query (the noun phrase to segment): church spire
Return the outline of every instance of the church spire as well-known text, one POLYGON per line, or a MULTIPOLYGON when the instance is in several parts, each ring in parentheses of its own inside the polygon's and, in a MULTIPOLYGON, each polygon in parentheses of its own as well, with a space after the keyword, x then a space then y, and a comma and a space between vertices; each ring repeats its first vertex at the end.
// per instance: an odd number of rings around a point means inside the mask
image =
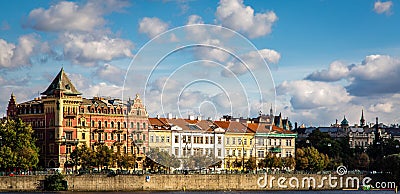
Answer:
POLYGON ((360 122, 360 126, 363 127, 365 126, 365 121, 363 112, 363 108, 362 111, 360 122))

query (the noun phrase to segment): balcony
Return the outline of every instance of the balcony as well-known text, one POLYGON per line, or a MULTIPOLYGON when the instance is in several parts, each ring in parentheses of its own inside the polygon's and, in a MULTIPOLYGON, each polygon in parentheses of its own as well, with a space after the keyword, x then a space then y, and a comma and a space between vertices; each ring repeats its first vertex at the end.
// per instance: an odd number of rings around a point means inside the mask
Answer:
POLYGON ((274 153, 281 153, 282 151, 283 150, 279 147, 273 147, 275 148, 271 148, 270 151, 274 153))
POLYGON ((77 113, 71 112, 63 112, 63 116, 66 117, 76 117, 77 115, 77 113))
POLYGON ((143 140, 139 139, 135 140, 134 139, 134 144, 138 145, 142 145, 143 144, 143 140))
POLYGON ((79 141, 79 139, 60 139, 61 146, 62 145, 71 145, 75 146, 78 145, 79 141))

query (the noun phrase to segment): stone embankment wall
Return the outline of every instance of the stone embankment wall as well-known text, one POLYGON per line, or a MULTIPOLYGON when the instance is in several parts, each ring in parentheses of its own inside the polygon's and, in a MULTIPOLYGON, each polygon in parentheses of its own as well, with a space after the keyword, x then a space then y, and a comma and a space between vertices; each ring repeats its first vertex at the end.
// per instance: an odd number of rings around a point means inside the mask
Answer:
MULTIPOLYGON (((153 175, 145 176, 123 175, 112 176, 100 175, 67 176, 66 179, 68 182, 68 190, 73 191, 135 191, 150 190, 154 191, 161 190, 249 190, 308 190, 311 182, 313 189, 335 189, 346 188, 346 181, 349 182, 347 188, 357 186, 357 185, 352 186, 352 182, 357 178, 361 185, 364 176, 348 175, 342 176, 313 174, 301 175, 297 174, 293 175, 289 174, 278 174, 268 175, 266 180, 264 174, 245 174, 241 175, 223 174, 213 174, 211 175, 153 175), (313 186, 313 180, 309 179, 311 176, 315 181, 315 186, 313 186), (333 188, 331 185, 338 185, 333 188)), ((0 177, 0 191, 29 191, 40 190, 43 184, 44 176, 16 176, 14 177, 0 177)))

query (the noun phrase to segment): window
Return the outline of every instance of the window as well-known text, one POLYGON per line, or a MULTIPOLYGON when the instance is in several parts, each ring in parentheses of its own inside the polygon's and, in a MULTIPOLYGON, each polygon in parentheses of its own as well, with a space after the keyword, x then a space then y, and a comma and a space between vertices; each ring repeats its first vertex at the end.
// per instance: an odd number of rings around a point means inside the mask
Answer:
POLYGON ((111 140, 114 140, 114 134, 112 132, 111 136, 111 140))
POLYGON ((229 145, 230 138, 228 136, 226 139, 226 144, 229 145))
POLYGON ((94 138, 94 133, 91 133, 91 140, 95 139, 94 138))
POLYGON ((241 150, 238 150, 238 156, 241 156, 241 150))
POLYGON ((217 152, 218 157, 221 157, 222 153, 220 152, 222 152, 220 147, 219 149, 218 147, 217 152))
POLYGON ((102 126, 101 123, 102 125, 101 121, 98 121, 98 127, 100 130, 102 126))
POLYGON ((42 140, 43 140, 43 133, 41 133, 43 132, 39 133, 39 139, 42 140))
POLYGON ((130 124, 130 128, 133 128, 134 126, 132 121, 130 124))
POLYGON ((205 137, 205 144, 208 144, 209 142, 209 137, 205 137))
POLYGON ((108 125, 107 121, 103 122, 105 123, 104 126, 106 129, 108 126, 108 125))
POLYGON ((111 128, 114 128, 114 123, 115 122, 111 121, 111 128))
POLYGON ((236 143, 236 142, 235 138, 232 138, 232 144, 235 145, 236 143))
POLYGON ((247 152, 246 150, 243 150, 243 156, 246 157, 247 157, 247 154, 246 156, 247 152))
POLYGON ((51 144, 49 146, 49 153, 54 153, 54 146, 55 145, 51 144))
POLYGON ((127 153, 127 148, 128 147, 124 146, 124 153, 127 153))
POLYGON ((254 139, 250 139, 249 143, 250 143, 251 146, 253 142, 251 141, 254 139))
POLYGON ((225 151, 225 155, 228 156, 229 154, 229 149, 226 149, 225 151))
POLYGON ((131 153, 132 155, 134 150, 133 146, 130 146, 131 153))
POLYGON ((247 138, 244 138, 244 141, 243 139, 244 143, 243 141, 244 145, 247 145, 247 138))
POLYGON ((82 139, 85 139, 85 133, 82 133, 82 139))
POLYGON ((218 137, 218 144, 222 144, 222 138, 220 137, 218 137))
POLYGON ((146 129, 146 123, 143 123, 143 129, 146 129))
POLYGON ((286 157, 290 157, 291 156, 291 152, 289 151, 286 152, 286 157))
POLYGON ((166 142, 169 143, 170 141, 170 137, 168 135, 166 138, 166 142))
POLYGON ((95 123, 95 121, 93 119, 91 122, 91 127, 94 127, 95 123))
POLYGON ((117 134, 117 141, 120 142, 121 141, 121 137, 120 134, 117 134))
POLYGON ((258 151, 258 158, 264 158, 264 151, 258 151))
POLYGON ((71 152, 71 145, 67 145, 66 150, 66 154, 70 154, 71 152))
POLYGON ((161 142, 163 143, 165 141, 165 137, 163 136, 161 136, 161 142))
POLYGON ((137 123, 137 130, 141 129, 140 128, 140 125, 138 121, 137 123))
POLYGON ((143 141, 147 140, 146 139, 146 135, 144 133, 143 135, 143 141))
POLYGON ((124 137, 124 141, 128 140, 127 139, 127 134, 124 134, 123 137, 124 137))
POLYGON ((214 137, 210 137, 210 144, 214 144, 214 137))
POLYGON ((179 155, 179 148, 176 147, 174 150, 174 155, 177 156, 179 155))
POLYGON ((238 144, 241 145, 242 143, 242 138, 238 138, 238 144))
POLYGON ((72 140, 72 132, 65 132, 66 138, 65 136, 66 140, 72 140))
POLYGON ((175 143, 179 143, 179 136, 177 135, 175 135, 175 143))
POLYGON ((150 138, 150 142, 153 143, 154 141, 154 136, 151 135, 150 138))
POLYGON ((121 128, 121 123, 119 122, 117 122, 117 129, 120 130, 121 128))
POLYGON ((159 141, 159 136, 156 136, 156 143, 160 142, 159 141))

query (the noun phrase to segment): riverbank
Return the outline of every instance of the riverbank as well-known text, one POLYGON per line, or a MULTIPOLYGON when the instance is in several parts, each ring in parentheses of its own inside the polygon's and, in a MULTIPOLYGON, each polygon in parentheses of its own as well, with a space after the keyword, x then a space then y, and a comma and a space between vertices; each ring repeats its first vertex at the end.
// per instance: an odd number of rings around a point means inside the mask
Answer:
MULTIPOLYGON (((140 176, 134 175, 118 175, 114 176, 100 175, 96 175, 66 176, 69 191, 185 191, 203 191, 258 190, 330 190, 356 187, 363 181, 364 175, 347 175, 341 176, 314 174, 273 174, 269 175, 259 174, 211 174, 203 175, 199 174, 179 175, 158 175, 144 175, 140 176)), ((0 191, 41 191, 43 188, 43 182, 46 176, 15 176, 13 177, 0 177, 0 191)))

